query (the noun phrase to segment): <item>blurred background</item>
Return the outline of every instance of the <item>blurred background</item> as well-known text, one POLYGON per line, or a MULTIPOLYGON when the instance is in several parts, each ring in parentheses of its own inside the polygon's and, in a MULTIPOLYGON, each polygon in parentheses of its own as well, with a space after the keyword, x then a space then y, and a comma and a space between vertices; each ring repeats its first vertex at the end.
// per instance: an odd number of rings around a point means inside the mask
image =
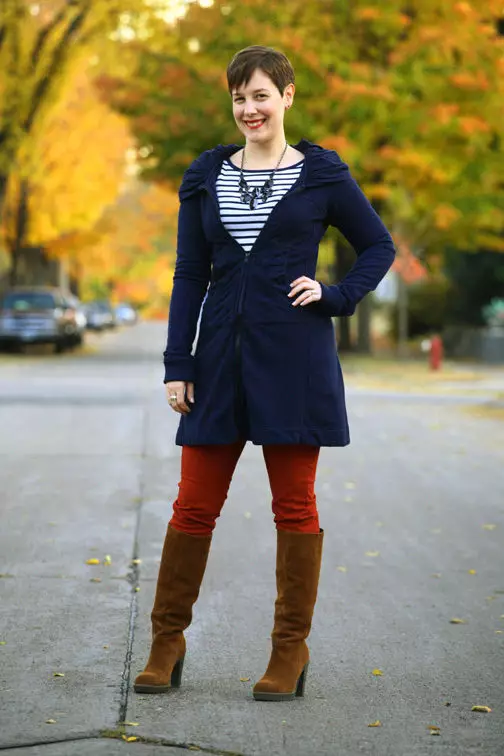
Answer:
MULTIPOLYGON (((376 293, 361 302, 356 319, 338 321, 340 350, 416 356, 428 348, 431 335, 441 334, 447 356, 504 364, 504 3, 500 0, 289 0, 288 4, 266 0, 3 0, 0 11, 0 294, 4 295, 0 323, 1 348, 33 340, 50 326, 56 350, 81 344, 87 329, 101 330, 142 319, 167 318, 176 249, 177 188, 186 167, 200 152, 219 143, 241 141, 233 121, 225 77, 226 64, 237 50, 256 43, 278 47, 289 56, 296 71, 297 99, 285 122, 291 144, 303 137, 339 152, 394 236, 398 260, 376 293), (34 317, 44 311, 46 326, 34 317)), ((332 283, 341 279, 352 264, 355 255, 338 233, 331 229, 322 245, 318 278, 332 283)))

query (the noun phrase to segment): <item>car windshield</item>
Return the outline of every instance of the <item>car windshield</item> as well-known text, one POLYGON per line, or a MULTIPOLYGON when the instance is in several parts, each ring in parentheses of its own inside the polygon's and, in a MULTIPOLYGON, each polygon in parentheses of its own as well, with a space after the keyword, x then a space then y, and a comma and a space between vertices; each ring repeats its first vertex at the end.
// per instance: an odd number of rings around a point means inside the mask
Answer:
POLYGON ((4 297, 3 304, 3 308, 16 311, 39 310, 46 310, 55 308, 55 302, 52 294, 44 292, 18 292, 9 294, 4 297))

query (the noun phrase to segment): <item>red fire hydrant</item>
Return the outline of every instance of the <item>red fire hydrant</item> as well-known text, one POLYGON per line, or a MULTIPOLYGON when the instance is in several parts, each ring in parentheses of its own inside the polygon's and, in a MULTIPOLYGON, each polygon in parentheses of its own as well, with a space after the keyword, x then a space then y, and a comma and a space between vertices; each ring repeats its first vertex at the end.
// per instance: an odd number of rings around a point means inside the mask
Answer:
POLYGON ((439 370, 441 367, 443 356, 443 343, 441 338, 439 335, 435 335, 431 338, 430 345, 429 358, 430 370, 439 370))

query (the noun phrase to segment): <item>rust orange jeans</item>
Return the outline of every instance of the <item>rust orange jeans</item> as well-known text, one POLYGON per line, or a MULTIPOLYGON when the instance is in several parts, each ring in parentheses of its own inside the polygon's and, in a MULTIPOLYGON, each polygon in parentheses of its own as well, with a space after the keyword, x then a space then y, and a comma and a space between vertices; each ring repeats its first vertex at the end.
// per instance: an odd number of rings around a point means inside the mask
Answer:
MULTIPOLYGON (((173 515, 169 524, 176 529, 191 535, 208 535, 212 533, 225 501, 236 465, 245 445, 244 440, 228 445, 182 446, 181 475, 178 497, 173 505, 173 515)), ((319 523, 314 486, 320 447, 304 445, 268 445, 262 447, 272 494, 272 507, 276 529, 312 533, 319 533, 319 523)))

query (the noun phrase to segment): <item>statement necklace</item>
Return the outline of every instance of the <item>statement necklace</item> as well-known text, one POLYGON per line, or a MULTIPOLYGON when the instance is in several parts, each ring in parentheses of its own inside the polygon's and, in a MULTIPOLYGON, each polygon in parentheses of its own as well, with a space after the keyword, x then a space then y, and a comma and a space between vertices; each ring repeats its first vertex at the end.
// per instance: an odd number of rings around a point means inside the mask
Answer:
POLYGON ((249 205, 251 210, 255 209, 258 205, 259 201, 265 203, 273 193, 273 180, 275 172, 277 171, 286 152, 288 144, 286 143, 283 152, 277 164, 262 187, 250 187, 245 179, 243 174, 245 155, 245 147, 243 150, 241 162, 239 188, 241 202, 249 205))

